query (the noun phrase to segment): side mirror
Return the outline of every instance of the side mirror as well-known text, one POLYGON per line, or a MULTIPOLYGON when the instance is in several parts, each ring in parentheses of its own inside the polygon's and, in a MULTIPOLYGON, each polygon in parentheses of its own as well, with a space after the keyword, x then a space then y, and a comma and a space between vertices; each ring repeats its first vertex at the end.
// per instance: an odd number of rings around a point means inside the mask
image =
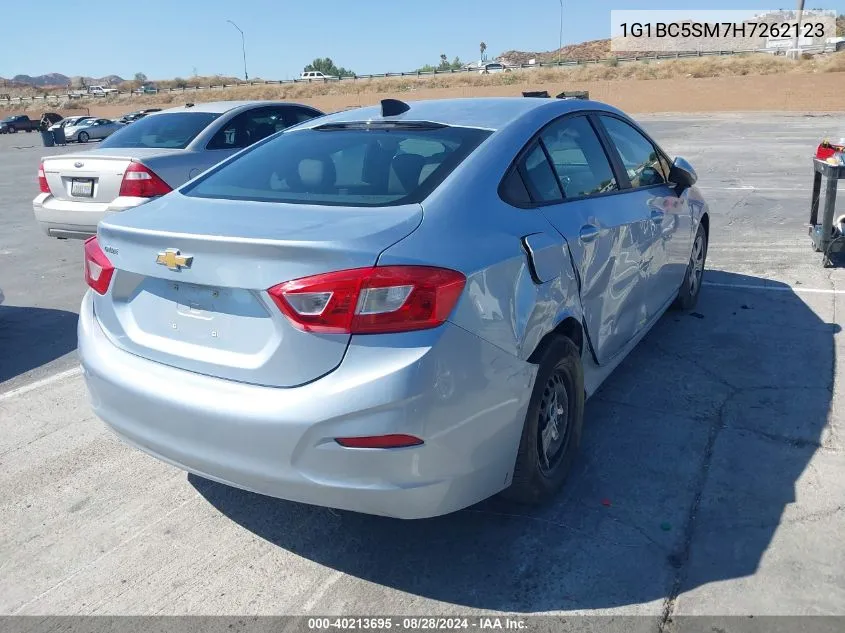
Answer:
POLYGON ((670 181, 678 186, 679 192, 692 186, 697 182, 697 175, 694 169, 688 161, 681 157, 676 157, 670 171, 670 181))

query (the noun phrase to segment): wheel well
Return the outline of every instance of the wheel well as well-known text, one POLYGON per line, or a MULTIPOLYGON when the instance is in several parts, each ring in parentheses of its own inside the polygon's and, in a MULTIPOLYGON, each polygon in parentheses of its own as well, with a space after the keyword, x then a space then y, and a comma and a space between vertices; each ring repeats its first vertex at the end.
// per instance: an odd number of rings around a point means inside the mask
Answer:
POLYGON ((706 237, 709 242, 709 217, 707 213, 704 213, 701 218, 700 223, 704 228, 706 237))
POLYGON ((577 347, 580 355, 583 351, 584 338, 583 329, 581 323, 573 317, 568 317, 556 326, 555 329, 545 335, 527 361, 534 364, 538 363, 547 345, 557 336, 565 336, 571 340, 577 347))

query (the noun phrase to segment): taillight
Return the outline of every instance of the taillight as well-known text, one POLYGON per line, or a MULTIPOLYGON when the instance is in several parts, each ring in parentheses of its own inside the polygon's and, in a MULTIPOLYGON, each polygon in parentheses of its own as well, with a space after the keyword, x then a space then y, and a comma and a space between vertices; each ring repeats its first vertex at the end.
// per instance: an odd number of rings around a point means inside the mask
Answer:
POLYGON ((466 279, 462 273, 447 269, 418 266, 387 266, 346 270, 322 274, 286 282, 270 288, 268 292, 276 304, 297 328, 310 332, 362 334, 400 332, 426 329, 439 326, 447 319, 462 292, 466 279))
POLYGON ((51 193, 45 174, 43 162, 39 164, 38 173, 38 179, 40 191, 42 193, 51 193))
POLYGON ((131 162, 124 173, 119 192, 119 196, 149 198, 164 195, 172 191, 172 188, 150 169, 141 163, 135 162, 131 162))
POLYGON ((424 443, 422 439, 414 436, 403 434, 392 434, 388 435, 359 437, 335 438, 335 441, 342 446, 349 448, 398 448, 422 445, 424 443))
POLYGON ((98 294, 103 295, 107 292, 114 270, 113 266, 99 246, 96 235, 87 239, 84 244, 84 271, 86 283, 98 294))

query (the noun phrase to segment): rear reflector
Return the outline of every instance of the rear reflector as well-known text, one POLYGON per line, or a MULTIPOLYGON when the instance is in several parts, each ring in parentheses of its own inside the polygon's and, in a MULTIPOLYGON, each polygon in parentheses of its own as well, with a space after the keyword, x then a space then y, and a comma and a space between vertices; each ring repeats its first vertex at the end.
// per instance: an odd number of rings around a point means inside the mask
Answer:
POLYGON ((275 303, 297 328, 310 332, 327 333, 367 334, 400 332, 434 328, 445 322, 461 295, 466 279, 462 273, 447 269, 419 266, 386 266, 332 272, 286 282, 270 288, 268 292, 275 303))
POLYGON ((42 193, 51 193, 45 174, 43 162, 39 164, 38 173, 38 179, 40 191, 42 193))
POLYGON ((84 273, 86 282, 97 294, 104 295, 107 291, 115 269, 99 246, 96 235, 87 239, 84 244, 84 273))
POLYGON ((136 162, 132 162, 127 168, 123 176, 119 192, 119 196, 148 198, 164 195, 172 191, 172 188, 150 169, 141 163, 136 162))
POLYGON ((423 440, 414 436, 402 434, 393 434, 389 435, 358 437, 336 438, 336 442, 342 446, 349 448, 378 448, 378 449, 407 447, 420 445, 424 444, 423 440))

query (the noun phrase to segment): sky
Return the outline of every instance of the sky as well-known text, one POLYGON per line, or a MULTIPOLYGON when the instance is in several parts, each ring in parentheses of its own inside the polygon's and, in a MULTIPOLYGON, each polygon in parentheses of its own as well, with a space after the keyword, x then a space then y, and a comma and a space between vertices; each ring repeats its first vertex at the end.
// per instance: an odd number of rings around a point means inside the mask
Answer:
MULTIPOLYGON (((315 2, 284 0, 148 0, 141 2, 85 0, 75 10, 67 0, 42 0, 38 3, 6 2, 3 11, 4 23, 15 27, 0 34, 0 76, 8 78, 18 74, 37 75, 51 73, 99 77, 114 73, 128 79, 142 71, 150 80, 207 75, 243 76, 241 36, 227 20, 233 20, 245 33, 247 70, 251 78, 286 79, 295 77, 316 57, 331 57, 336 64, 362 74, 409 71, 427 64, 437 65, 441 53, 469 62, 479 59, 479 42, 487 42, 489 58, 507 50, 544 51, 557 49, 563 1, 563 44, 610 37, 612 9, 678 9, 678 0, 522 0, 322 0, 315 2)), ((746 9, 753 11, 794 6, 795 0, 704 0, 687 5, 691 9, 746 9)), ((842 9, 842 0, 812 0, 807 6, 842 9)))

